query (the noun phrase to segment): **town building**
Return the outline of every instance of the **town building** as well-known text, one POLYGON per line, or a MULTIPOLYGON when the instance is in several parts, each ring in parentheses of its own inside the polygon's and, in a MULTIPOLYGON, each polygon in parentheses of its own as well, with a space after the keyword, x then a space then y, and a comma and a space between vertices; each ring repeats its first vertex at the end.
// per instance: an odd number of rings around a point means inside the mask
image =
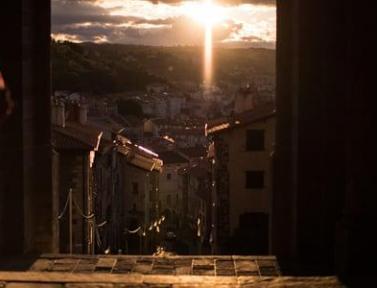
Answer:
POLYGON ((216 245, 221 253, 260 254, 267 254, 269 251, 272 191, 273 187, 273 159, 275 127, 275 111, 273 105, 264 105, 244 113, 206 124, 206 133, 212 140, 210 152, 212 152, 214 194, 212 195, 215 212, 214 226, 216 238, 216 245))
MULTIPOLYGON (((156 174, 162 170, 162 162, 155 153, 130 141, 124 134, 125 127, 109 116, 87 118, 88 106, 82 103, 74 103, 54 102, 52 106, 53 136, 55 150, 53 166, 59 193, 60 252, 65 253, 69 252, 90 254, 97 253, 139 253, 141 247, 136 247, 129 238, 127 231, 132 231, 134 226, 147 226, 160 213, 154 208, 158 206, 158 183, 156 174), (72 220, 70 215, 72 207, 72 220)), ((152 243, 145 243, 145 249, 151 247, 152 243)))
MULTIPOLYGON (((156 173, 161 172, 162 162, 155 153, 143 147, 132 142, 128 138, 124 136, 124 129, 119 129, 119 125, 114 122, 110 122, 96 121, 97 125, 101 126, 104 132, 103 142, 99 150, 99 155, 96 159, 95 163, 96 179, 95 185, 96 197, 96 218, 99 226, 96 232, 97 240, 97 249, 98 253, 140 253, 141 255, 141 247, 139 244, 139 239, 134 240, 141 235, 131 235, 127 232, 137 229, 140 233, 151 221, 151 217, 158 213, 152 208, 156 207, 158 185, 156 173)), ((145 249, 151 246, 146 244, 145 249)))
POLYGON ((93 165, 100 143, 103 132, 100 130, 87 124, 87 108, 85 105, 71 104, 66 111, 63 103, 54 102, 52 105, 52 122, 53 128, 52 139, 54 150, 54 154, 52 166, 57 186, 59 198, 59 212, 58 219, 53 220, 59 222, 59 252, 64 253, 81 253, 90 254, 94 253, 94 236, 95 232, 94 209, 94 194, 93 188, 94 184, 93 165))
POLYGON ((177 148, 184 148, 202 146, 206 146, 208 143, 207 137, 205 135, 203 125, 203 121, 196 119, 176 121, 172 121, 167 119, 161 118, 155 118, 153 119, 149 119, 144 121, 144 143, 147 143, 153 141, 153 138, 162 137, 173 140, 177 148))
POLYGON ((117 146, 117 150, 121 156, 118 169, 120 172, 120 190, 121 198, 119 202, 122 221, 124 225, 122 229, 125 253, 130 254, 152 253, 155 249, 157 245, 150 236, 149 226, 163 215, 159 206, 159 176, 162 171, 162 167, 163 163, 158 154, 150 150, 136 144, 130 142, 126 143, 118 141, 117 146), (143 240, 143 244, 140 243, 140 238, 149 236, 149 237, 143 240))
POLYGON ((177 230, 180 224, 179 219, 183 212, 183 202, 184 194, 183 196, 182 177, 178 174, 179 169, 184 167, 188 167, 189 161, 185 157, 181 156, 177 151, 172 150, 170 151, 164 151, 159 153, 159 157, 163 160, 164 166, 159 181, 160 189, 159 193, 160 197, 160 208, 167 217, 167 222, 170 227, 167 228, 177 230))

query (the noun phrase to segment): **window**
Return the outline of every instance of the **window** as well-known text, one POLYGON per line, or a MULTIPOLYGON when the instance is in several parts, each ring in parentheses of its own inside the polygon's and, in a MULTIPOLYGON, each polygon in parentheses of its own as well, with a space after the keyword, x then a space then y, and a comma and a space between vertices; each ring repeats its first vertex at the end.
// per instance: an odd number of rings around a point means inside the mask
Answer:
POLYGON ((138 183, 136 182, 132 182, 132 192, 134 195, 138 195, 139 192, 138 187, 138 183))
POLYGON ((246 150, 249 151, 259 151, 264 150, 265 146, 264 135, 264 130, 260 129, 251 129, 246 131, 246 150))
POLYGON ((259 189, 264 188, 264 171, 246 171, 246 188, 249 189, 259 189))
POLYGON ((171 180, 172 176, 171 173, 167 173, 167 180, 171 180))

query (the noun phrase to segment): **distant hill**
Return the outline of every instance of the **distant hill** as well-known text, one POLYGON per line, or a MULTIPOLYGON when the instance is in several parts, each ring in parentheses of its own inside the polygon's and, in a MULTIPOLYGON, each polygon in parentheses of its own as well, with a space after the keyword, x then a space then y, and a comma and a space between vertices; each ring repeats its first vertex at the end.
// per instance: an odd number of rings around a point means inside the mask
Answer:
MULTIPOLYGON (((104 44, 60 42, 53 41, 51 45, 52 73, 52 85, 54 90, 69 90, 96 94, 115 93, 139 90, 143 90, 148 84, 156 82, 169 83, 178 85, 183 82, 202 83, 202 47, 166 47, 140 46, 113 44, 104 44)), ((239 48, 235 49, 215 48, 214 53, 215 72, 213 77, 217 83, 225 85, 235 85, 254 76, 274 77, 275 69, 275 50, 251 48, 245 49, 239 48)))

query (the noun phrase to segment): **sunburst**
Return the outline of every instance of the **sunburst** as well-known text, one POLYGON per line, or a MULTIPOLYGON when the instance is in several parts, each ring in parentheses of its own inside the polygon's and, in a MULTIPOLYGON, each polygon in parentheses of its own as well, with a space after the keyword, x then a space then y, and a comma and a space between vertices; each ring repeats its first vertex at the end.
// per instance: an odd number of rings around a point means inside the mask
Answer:
POLYGON ((185 11, 186 15, 203 25, 205 30, 204 37, 204 72, 203 70, 204 77, 204 83, 206 87, 210 87, 212 83, 213 65, 213 52, 212 54, 213 47, 212 42, 213 44, 212 34, 213 26, 222 22, 225 18, 225 10, 222 6, 217 5, 210 0, 205 0, 201 2, 190 2, 186 4, 185 11))

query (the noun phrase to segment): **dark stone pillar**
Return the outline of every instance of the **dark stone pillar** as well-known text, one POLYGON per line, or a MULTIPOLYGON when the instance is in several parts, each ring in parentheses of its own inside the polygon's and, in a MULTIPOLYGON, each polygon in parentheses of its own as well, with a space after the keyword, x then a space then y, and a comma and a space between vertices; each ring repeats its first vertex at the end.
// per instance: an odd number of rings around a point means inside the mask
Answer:
POLYGON ((299 0, 278 1, 277 86, 277 133, 275 173, 276 177, 273 216, 273 252, 280 256, 283 264, 296 263, 291 268, 294 273, 317 274, 360 272, 367 273, 374 267, 375 251, 375 234, 370 232, 371 227, 375 227, 376 201, 374 174, 376 154, 375 127, 375 42, 365 40, 375 37, 375 11, 353 1, 299 0))
POLYGON ((0 165, 1 199, 0 213, 1 223, 1 253, 14 254, 29 252, 51 251, 52 243, 52 213, 51 156, 50 133, 50 62, 49 58, 50 32, 50 0, 14 0, 3 6, 0 11, 0 26, 2 30, 0 50, 0 56, 3 63, 3 73, 10 88, 17 107, 14 112, 1 127, 0 151, 1 155, 0 165))
POLYGON ((0 134, 1 140, 0 175, 1 179, 0 182, 1 192, 0 210, 1 220, 0 227, 1 242, 2 246, 0 250, 2 254, 11 253, 19 253, 23 251, 24 226, 24 216, 23 203, 24 199, 23 190, 23 154, 22 119, 23 115, 22 107, 23 103, 22 94, 22 60, 22 1, 14 1, 5 9, 0 9, 0 21, 3 32, 0 48, 0 55, 3 66, 2 71, 7 84, 11 90, 12 96, 16 103, 16 107, 12 114, 2 125, 0 134))

